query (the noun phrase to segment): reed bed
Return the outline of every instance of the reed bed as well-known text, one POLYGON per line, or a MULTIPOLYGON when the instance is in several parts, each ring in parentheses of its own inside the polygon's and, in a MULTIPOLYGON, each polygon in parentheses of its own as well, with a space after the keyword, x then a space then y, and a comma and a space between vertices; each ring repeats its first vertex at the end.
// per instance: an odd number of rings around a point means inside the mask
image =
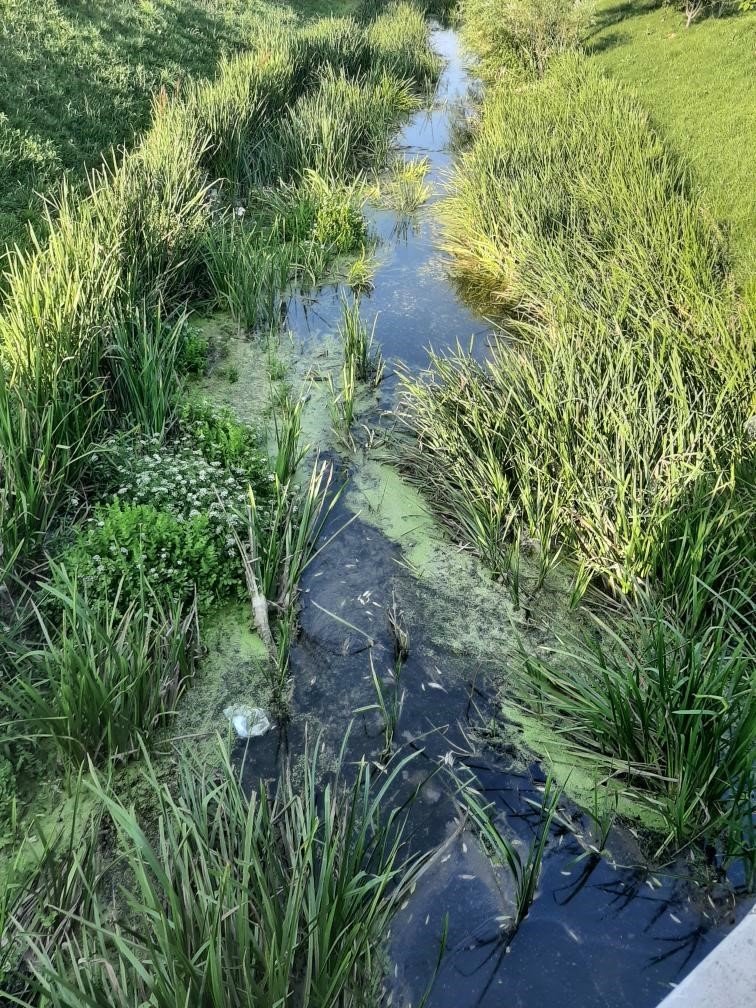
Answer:
MULTIPOLYGON (((153 125, 135 151, 116 157, 90 176, 90 193, 83 198, 64 187, 44 226, 48 236, 11 255, 6 268, 7 295, 0 318, 0 461, 4 556, 34 555, 70 488, 79 486, 83 462, 92 443, 123 420, 118 393, 109 380, 108 355, 123 334, 123 322, 142 314, 146 329, 214 286, 219 300, 247 325, 273 313, 271 286, 287 284, 292 264, 272 242, 252 242, 237 228, 237 241, 218 232, 220 212, 259 185, 278 187, 287 179, 296 188, 313 169, 339 185, 387 150, 388 130, 418 101, 412 91, 426 86, 438 72, 438 62, 427 45, 427 29, 421 15, 408 4, 396 4, 367 25, 335 18, 305 30, 274 24, 259 28, 252 51, 224 62, 215 81, 190 84, 177 101, 156 97, 153 125), (235 280, 229 263, 249 259, 246 281, 235 280), (259 265, 268 279, 254 287, 259 265)), ((121 391, 132 365, 127 355, 117 352, 121 391)))
MULTIPOLYGON (((509 69, 490 84, 472 140, 452 173, 440 212, 451 270, 489 304, 501 323, 489 361, 479 365, 461 349, 433 357, 428 373, 403 378, 399 413, 407 433, 396 459, 460 540, 473 545, 495 574, 507 578, 519 601, 521 552, 531 552, 539 569, 536 590, 558 562, 573 573, 573 602, 596 589, 612 595, 620 632, 596 651, 583 641, 570 641, 557 655, 524 661, 514 688, 523 704, 613 773, 624 760, 626 787, 661 815, 663 848, 719 837, 730 855, 743 854, 744 803, 754 787, 753 720, 756 701, 753 682, 756 554, 751 531, 756 473, 753 431, 756 320, 741 303, 730 277, 726 239, 699 199, 689 170, 654 131, 638 101, 576 53, 551 52, 545 66, 511 68, 511 51, 483 53, 509 69)), ((468 38, 485 31, 482 1, 467 4, 468 38)))
MULTIPOLYGON (((388 5, 374 20, 330 19, 305 27, 260 20, 249 51, 223 61, 214 80, 186 84, 175 97, 155 96, 152 126, 133 149, 108 158, 90 174, 86 193, 64 187, 27 250, 14 250, 6 264, 0 317, 0 610, 3 638, 6 618, 19 617, 9 646, 3 645, 2 717, 11 717, 11 742, 3 741, 3 759, 35 744, 65 767, 69 784, 85 761, 106 768, 143 752, 155 728, 171 714, 197 656, 197 612, 222 592, 233 595, 246 570, 254 603, 259 593, 278 620, 272 665, 283 684, 288 668, 288 649, 296 628, 296 586, 337 496, 331 492, 331 469, 319 465, 301 494, 290 483, 301 457, 296 406, 280 425, 277 458, 261 463, 253 432, 228 418, 187 407, 183 399, 183 361, 192 337, 186 321, 195 303, 218 305, 232 313, 247 336, 276 328, 288 284, 316 279, 335 256, 365 246, 361 173, 386 156, 390 131, 438 75, 423 16, 408 4, 388 5), (233 502, 239 479, 256 482, 249 516, 250 551, 234 556, 233 530, 247 532, 233 502), (154 551, 155 593, 132 583, 142 577, 143 544, 154 551), (48 554, 73 559, 71 569, 56 569, 48 554), (166 585, 181 585, 182 599, 166 600, 166 585), (184 451, 186 433, 199 438, 196 452, 184 451), (121 474, 114 488, 102 474, 109 467, 121 474), (194 487, 176 465, 189 459, 194 487), (207 503, 208 484, 215 482, 220 500, 207 503), (47 580, 36 610, 29 597, 47 580), (143 503, 146 487, 160 505, 143 503), (77 522, 92 515, 84 536, 77 522)), ((217 782, 198 763, 178 787, 182 797, 175 802, 154 776, 148 782, 163 803, 159 837, 150 840, 101 779, 92 784, 122 840, 125 868, 139 893, 116 925, 104 900, 82 907, 78 883, 96 883, 81 860, 65 869, 77 896, 53 915, 45 907, 23 962, 39 966, 37 989, 30 993, 23 977, 2 986, 29 995, 30 1004, 220 1003, 362 1004, 381 972, 377 951, 418 864, 400 856, 399 812, 377 821, 384 787, 374 789, 367 768, 359 768, 355 790, 345 792, 340 782, 316 793, 316 753, 300 796, 287 775, 276 793, 242 794, 238 780, 226 763, 217 782), (45 935, 43 913, 53 924, 58 942, 45 935)), ((19 906, 32 898, 19 881, 18 903, 0 900, 0 971, 21 935, 14 930, 19 906)), ((203 358, 202 341, 194 343, 193 357, 203 358)))
POLYGON ((100 764, 138 754, 141 743, 172 713, 177 698, 193 674, 199 647, 196 607, 177 604, 162 605, 143 581, 142 597, 122 609, 118 593, 110 605, 88 598, 75 577, 64 568, 56 568, 47 592, 54 618, 37 611, 39 645, 22 644, 10 654, 11 663, 0 689, 0 703, 14 715, 14 730, 35 741, 51 740, 64 766, 77 770, 85 758, 100 764))
POLYGON ((396 759, 378 783, 365 763, 357 767, 353 784, 345 784, 339 771, 322 789, 317 786, 320 750, 317 746, 307 755, 303 785, 295 787, 287 770, 275 790, 262 785, 248 797, 223 750, 213 779, 191 761, 182 768, 175 793, 158 779, 148 762, 144 778, 154 791, 160 810, 158 832, 144 825, 101 778, 94 776, 91 788, 115 828, 121 866, 131 880, 123 888, 124 918, 113 923, 102 907, 57 948, 46 950, 31 940, 30 958, 46 1005, 70 1008, 93 1004, 133 1008, 146 1002, 167 1008, 203 1001, 221 1006, 276 1004, 346 1008, 379 1000, 382 966, 379 949, 392 920, 429 859, 408 856, 404 844, 404 816, 401 808, 386 809, 387 795, 408 762, 396 759))

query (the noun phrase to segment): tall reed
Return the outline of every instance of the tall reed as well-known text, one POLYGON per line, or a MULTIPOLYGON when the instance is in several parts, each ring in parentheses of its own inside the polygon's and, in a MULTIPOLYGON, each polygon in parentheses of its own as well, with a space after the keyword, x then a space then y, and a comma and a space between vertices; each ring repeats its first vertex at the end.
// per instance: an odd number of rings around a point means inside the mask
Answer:
POLYGON ((746 636, 737 639, 724 627, 708 627, 693 637, 648 602, 620 632, 601 621, 599 634, 566 641, 543 656, 523 655, 523 674, 516 687, 527 708, 553 725, 568 750, 588 757, 622 778, 629 789, 659 815, 665 825, 661 848, 681 847, 704 835, 721 833, 733 818, 739 822, 750 807, 756 778, 753 756, 756 733, 756 693, 753 680, 753 653, 749 655, 746 636))
POLYGON ((15 730, 23 736, 51 740, 64 763, 77 767, 86 757, 98 763, 135 754, 143 740, 173 711, 176 699, 193 673, 197 653, 196 608, 183 613, 179 605, 161 606, 144 583, 143 597, 134 601, 122 612, 118 596, 103 608, 86 598, 75 577, 59 567, 47 592, 54 607, 60 614, 60 632, 52 620, 38 611, 40 647, 21 646, 14 657, 15 672, 4 682, 0 698, 15 716, 15 730))
POLYGON ((216 773, 209 778, 205 767, 191 760, 180 769, 176 793, 161 782, 148 762, 144 778, 160 804, 160 831, 152 837, 135 815, 98 776, 91 787, 115 826, 119 855, 132 880, 122 894, 126 907, 122 920, 114 925, 97 908, 78 934, 49 952, 32 944, 31 960, 50 1008, 80 1008, 93 1003, 114 1008, 133 1008, 146 1002, 167 1008, 204 1001, 229 1008, 246 1008, 263 1003, 350 1008, 378 998, 382 967, 380 949, 393 917, 428 861, 404 852, 404 818, 401 808, 384 809, 408 759, 395 762, 380 782, 374 782, 368 763, 359 763, 353 785, 344 786, 339 769, 322 790, 317 785, 320 748, 315 745, 306 758, 303 785, 296 789, 287 770, 275 791, 264 785, 248 796, 224 752, 220 752, 216 773))

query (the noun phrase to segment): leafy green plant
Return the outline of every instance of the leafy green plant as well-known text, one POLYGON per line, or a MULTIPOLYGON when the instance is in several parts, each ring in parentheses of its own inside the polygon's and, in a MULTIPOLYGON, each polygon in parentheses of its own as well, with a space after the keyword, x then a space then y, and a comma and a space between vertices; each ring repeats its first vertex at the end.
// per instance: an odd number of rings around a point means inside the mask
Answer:
POLYGON ((210 351, 210 340, 202 331, 188 324, 184 329, 183 336, 179 349, 177 360, 178 373, 198 376, 205 374, 208 368, 210 351))
POLYGON ((204 609, 217 600, 238 593, 242 583, 241 571, 234 561, 232 532, 219 515, 216 521, 207 513, 201 512, 186 518, 148 504, 127 504, 117 499, 111 503, 96 507, 94 514, 72 545, 66 548, 61 557, 63 563, 77 573, 81 586, 93 597, 100 597, 126 607, 141 597, 143 578, 151 580, 160 598, 188 604, 196 595, 200 608, 204 609))
POLYGON ((183 439, 208 462, 219 462, 224 469, 239 469, 257 488, 268 476, 267 458, 262 446, 262 436, 260 432, 236 419, 230 411, 218 407, 206 400, 193 398, 183 405, 179 417, 179 427, 183 439))
POLYGON ((395 762, 377 785, 365 761, 357 767, 354 783, 344 787, 339 771, 320 791, 317 784, 320 749, 317 745, 307 754, 303 786, 296 790, 287 770, 274 790, 261 786, 249 796, 222 750, 213 776, 191 759, 180 768, 176 795, 160 781, 148 762, 144 777, 160 802, 160 833, 152 838, 134 814, 99 777, 93 778, 92 789, 116 828, 119 852, 134 881, 124 890, 129 926, 112 926, 97 909, 83 924, 80 934, 50 952, 32 945, 32 962, 47 1001, 54 1008, 82 1008, 94 998, 101 1006, 132 1008, 146 1001, 169 1008, 205 997, 230 1008, 293 1002, 324 1008, 357 1006, 378 997, 381 974, 380 946, 395 914, 429 859, 403 855, 403 810, 382 811, 408 759, 395 762))

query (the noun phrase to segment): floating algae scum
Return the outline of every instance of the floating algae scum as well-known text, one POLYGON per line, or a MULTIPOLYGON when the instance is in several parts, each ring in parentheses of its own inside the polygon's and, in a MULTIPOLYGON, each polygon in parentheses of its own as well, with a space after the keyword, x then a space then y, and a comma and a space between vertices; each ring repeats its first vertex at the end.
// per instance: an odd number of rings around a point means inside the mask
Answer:
MULTIPOLYGON (((540 1006, 557 1000, 589 1006, 653 1006, 715 945, 738 914, 726 887, 699 889, 683 861, 660 873, 645 867, 635 831, 616 825, 608 812, 591 817, 564 799, 550 827, 537 898, 516 933, 514 895, 509 871, 490 857, 464 825, 449 770, 478 790, 523 860, 540 829, 545 775, 521 743, 547 752, 570 792, 589 810, 597 787, 561 759, 558 744, 536 725, 498 721, 495 744, 486 745, 486 729, 497 704, 506 706, 506 672, 517 651, 518 633, 536 647, 579 618, 566 605, 567 590, 554 571, 539 592, 527 597, 528 571, 521 572, 527 604, 516 607, 470 555, 446 542, 419 497, 380 456, 386 415, 395 401, 397 365, 416 373, 428 363, 427 347, 439 351, 474 338, 473 352, 484 357, 490 324, 464 304, 436 256, 434 211, 471 88, 453 31, 436 29, 432 41, 446 62, 432 106, 415 114, 400 132, 395 145, 405 159, 425 159, 429 194, 424 208, 409 219, 381 205, 367 208, 371 229, 379 238, 373 291, 360 299, 362 315, 384 357, 387 372, 379 389, 364 393, 353 430, 354 452, 340 452, 328 412, 328 377, 335 381, 342 361, 338 330, 350 288, 337 284, 288 299, 280 355, 286 360, 286 383, 305 398, 303 439, 333 460, 347 484, 323 534, 324 541, 339 531, 302 577, 301 633, 291 650, 292 715, 266 737, 238 744, 249 783, 276 772, 284 757, 301 754, 306 733, 321 732, 326 747, 336 754, 351 721, 347 757, 379 759, 391 745, 422 752, 405 772, 407 789, 420 788, 411 810, 413 844, 419 848, 444 845, 395 920, 389 943, 391 996, 394 1004, 419 1004, 431 976, 443 935, 446 949, 428 1004, 453 1008, 476 1005, 540 1006), (395 602, 409 634, 408 656, 395 666, 395 636, 386 613, 395 602)), ((240 380, 231 385, 208 381, 213 393, 245 419, 254 419, 280 375, 260 384, 261 350, 239 341, 230 352, 240 380)))

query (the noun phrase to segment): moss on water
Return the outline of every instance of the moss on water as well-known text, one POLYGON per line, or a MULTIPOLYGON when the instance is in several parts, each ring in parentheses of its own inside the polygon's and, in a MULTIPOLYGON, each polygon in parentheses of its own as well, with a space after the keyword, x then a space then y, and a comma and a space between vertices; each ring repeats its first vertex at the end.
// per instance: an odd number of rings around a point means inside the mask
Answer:
MULTIPOLYGON (((522 743, 528 750, 539 755, 561 788, 581 807, 592 810, 597 802, 599 808, 615 809, 620 816, 636 821, 651 830, 663 829, 663 822, 646 804, 638 801, 624 788, 621 781, 611 777, 606 768, 586 760, 578 760, 569 750, 563 739, 541 721, 503 699, 502 712, 505 722, 515 726, 522 743)), ((502 731, 502 722, 497 722, 493 737, 495 743, 495 732, 502 731)))
MULTIPOLYGON (((420 610, 413 617, 422 620, 437 653, 467 655, 471 663, 480 663, 495 691, 501 713, 485 736, 492 745, 513 743, 543 760, 561 787, 582 807, 592 809, 597 801, 652 830, 660 828, 660 819, 644 804, 633 799, 618 780, 607 779, 606 769, 574 755, 559 735, 511 703, 511 678, 518 673, 520 651, 556 644, 559 637, 579 631, 585 624, 584 611, 569 609, 569 572, 555 570, 539 592, 527 595, 527 605, 516 608, 506 587, 493 581, 477 557, 449 543, 416 489, 404 482, 395 469, 371 459, 356 467, 347 499, 349 506, 401 548, 405 564, 421 585, 420 610)), ((523 558, 525 582, 534 580, 536 572, 527 568, 527 558, 523 558)))
POLYGON ((214 747, 216 734, 227 735, 229 725, 222 712, 227 706, 241 704, 267 708, 270 702, 270 683, 267 651, 262 641, 250 628, 249 607, 243 604, 227 605, 204 621, 202 632, 203 645, 206 650, 194 679, 180 699, 174 718, 155 744, 156 751, 162 749, 166 741, 180 746, 184 741, 203 745, 209 739, 214 747))

